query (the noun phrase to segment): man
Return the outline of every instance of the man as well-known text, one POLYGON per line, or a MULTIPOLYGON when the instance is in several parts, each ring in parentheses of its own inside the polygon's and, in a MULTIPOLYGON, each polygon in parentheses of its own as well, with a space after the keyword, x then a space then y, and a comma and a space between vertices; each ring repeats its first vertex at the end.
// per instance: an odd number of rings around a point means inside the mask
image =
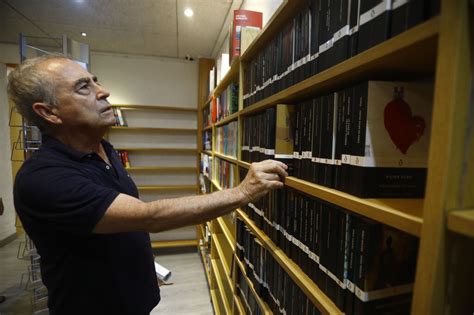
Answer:
POLYGON ((102 139, 106 130, 116 122, 111 106, 107 101, 109 94, 90 73, 74 62, 62 57, 41 57, 28 60, 9 75, 8 92, 21 114, 41 129, 43 136, 43 143, 39 151, 24 163, 16 178, 14 190, 15 206, 27 232, 34 242, 41 257, 43 282, 48 289, 50 314, 148 314, 159 301, 159 294, 148 232, 156 232, 199 223, 215 218, 251 201, 258 199, 272 189, 282 187, 281 177, 287 176, 286 167, 283 163, 271 160, 252 164, 247 176, 238 187, 207 195, 155 201, 146 203, 139 200, 137 188, 122 166, 112 146, 102 139))

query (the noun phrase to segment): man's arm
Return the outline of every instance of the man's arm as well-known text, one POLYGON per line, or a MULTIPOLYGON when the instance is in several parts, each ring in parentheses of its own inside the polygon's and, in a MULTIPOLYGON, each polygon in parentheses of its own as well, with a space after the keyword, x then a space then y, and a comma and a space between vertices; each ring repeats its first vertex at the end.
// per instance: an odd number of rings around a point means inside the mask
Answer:
POLYGON ((246 177, 238 187, 200 196, 192 196, 173 199, 165 199, 146 203, 125 194, 120 194, 112 203, 94 229, 94 233, 114 233, 130 231, 138 231, 157 232, 200 223, 207 221, 233 210, 247 203, 258 199, 273 189, 284 187, 280 178, 287 176, 286 167, 283 163, 271 160, 252 164, 246 177))

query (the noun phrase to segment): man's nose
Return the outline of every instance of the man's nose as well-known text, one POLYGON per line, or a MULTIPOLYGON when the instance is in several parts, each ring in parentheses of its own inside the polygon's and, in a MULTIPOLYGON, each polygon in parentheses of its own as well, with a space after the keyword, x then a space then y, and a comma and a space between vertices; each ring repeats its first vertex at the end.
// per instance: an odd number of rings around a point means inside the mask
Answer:
POLYGON ((97 92, 96 97, 97 95, 97 100, 105 99, 109 97, 110 95, 110 94, 105 88, 100 85, 97 85, 97 92))

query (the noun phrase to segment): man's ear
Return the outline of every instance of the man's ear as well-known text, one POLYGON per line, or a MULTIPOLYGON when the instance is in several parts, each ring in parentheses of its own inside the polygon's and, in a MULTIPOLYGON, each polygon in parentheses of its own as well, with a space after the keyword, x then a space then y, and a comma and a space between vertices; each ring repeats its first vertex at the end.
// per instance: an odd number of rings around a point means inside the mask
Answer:
POLYGON ((45 103, 37 102, 32 105, 32 107, 36 114, 38 115, 50 123, 53 124, 58 125, 56 124, 61 124, 62 122, 61 118, 57 115, 57 110, 56 108, 45 103))

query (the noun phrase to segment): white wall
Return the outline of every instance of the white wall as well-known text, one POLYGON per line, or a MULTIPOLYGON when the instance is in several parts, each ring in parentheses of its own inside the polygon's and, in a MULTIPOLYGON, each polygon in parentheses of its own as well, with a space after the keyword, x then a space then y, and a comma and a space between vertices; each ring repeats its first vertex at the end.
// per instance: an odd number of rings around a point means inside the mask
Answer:
POLYGON ((19 46, 17 45, 0 43, 0 63, 9 63, 18 64, 20 60, 19 53, 19 46))
POLYGON ((94 74, 98 76, 101 83, 111 94, 109 99, 111 103, 124 104, 157 105, 188 107, 196 108, 198 95, 198 63, 183 60, 140 56, 129 56, 99 53, 91 53, 91 69, 94 74))
POLYGON ((0 134, 3 136, 0 136, 0 175, 0 196, 3 200, 3 203, 5 208, 4 213, 0 218, 0 242, 15 233, 15 213, 13 203, 13 193, 12 170, 10 158, 11 147, 10 144, 9 109, 6 88, 7 83, 6 78, 6 66, 4 63, 0 63, 0 134))

